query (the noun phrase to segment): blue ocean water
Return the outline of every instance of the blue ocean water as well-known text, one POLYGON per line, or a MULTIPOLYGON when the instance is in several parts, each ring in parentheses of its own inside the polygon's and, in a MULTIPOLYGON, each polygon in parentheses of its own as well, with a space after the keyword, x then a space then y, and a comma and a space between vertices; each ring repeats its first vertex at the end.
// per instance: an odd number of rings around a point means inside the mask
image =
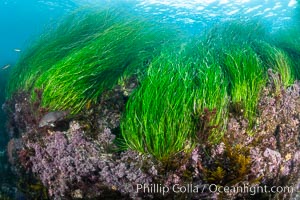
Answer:
POLYGON ((56 0, 28 0, 24 1, 20 0, 2 0, 0 3, 0 24, 1 30, 0 45, 0 66, 9 63, 14 63, 18 57, 19 52, 12 51, 16 48, 23 49, 26 47, 26 42, 45 27, 47 23, 56 19, 80 7, 92 7, 103 6, 107 7, 120 6, 151 16, 158 16, 163 21, 168 21, 174 23, 181 23, 190 25, 192 27, 200 26, 205 27, 212 24, 236 18, 253 19, 251 18, 260 17, 269 22, 270 26, 277 27, 284 25, 288 25, 294 22, 293 18, 299 18, 299 13, 295 12, 297 5, 297 0, 290 0, 286 1, 282 0, 236 0, 232 1, 226 0, 194 0, 190 1, 172 0, 126 0, 120 1, 98 0, 66 0, 60 1, 56 0))
MULTIPOLYGON (((76 3, 69 1, 63 1, 53 2, 49 1, 29 0, 24 1, 22 0, 1 0, 0 3, 0 75, 0 106, 5 102, 5 89, 7 78, 9 71, 14 65, 32 38, 35 38, 44 28, 47 24, 68 13, 77 8, 76 3)), ((15 191, 16 187, 13 182, 12 174, 10 171, 6 157, 6 148, 8 140, 8 135, 5 128, 6 118, 5 114, 1 108, 0 113, 0 187, 0 191, 5 193, 9 196, 13 196, 13 192, 15 191)), ((22 194, 19 198, 22 199, 22 194)))
MULTIPOLYGON (((83 7, 125 7, 130 11, 147 16, 150 18, 155 17, 161 21, 170 23, 179 24, 187 28, 191 33, 196 34, 200 30, 209 27, 214 24, 237 18, 242 19, 250 19, 257 18, 262 19, 269 25, 270 31, 285 27, 294 26, 300 26, 300 14, 297 0, 200 0, 192 0, 188 1, 178 0, 124 0, 122 1, 116 0, 27 0, 1 0, 0 3, 0 96, 0 106, 5 102, 5 88, 7 75, 22 53, 30 43, 31 40, 38 36, 48 24, 77 9, 83 7)), ((7 141, 7 135, 5 131, 5 115, 1 109, 0 116, 0 151, 4 151, 7 141)))
MULTIPOLYGON (((1 0, 0 3, 0 53, 0 68, 1 66, 0 75, 0 104, 2 105, 4 101, 5 81, 10 67, 14 65, 22 52, 30 42, 30 40, 38 35, 44 28, 47 24, 77 8, 77 4, 71 1, 48 1, 28 0, 24 1, 20 0, 1 0), (6 69, 1 69, 6 66, 10 66, 6 69)), ((4 114, 1 110, 0 115, 0 152, 5 147, 6 139, 4 125, 5 123, 4 118, 4 114)))
POLYGON ((0 3, 0 24, 1 30, 0 45, 0 66, 15 62, 18 57, 19 53, 13 49, 24 49, 29 39, 34 37, 38 33, 50 22, 80 7, 113 6, 119 6, 126 7, 135 11, 153 16, 158 16, 163 21, 168 21, 174 23, 181 23, 190 25, 192 27, 200 26, 205 27, 211 24, 220 22, 236 18, 240 18, 251 19, 257 17, 261 17, 270 23, 274 27, 291 24, 294 18, 299 18, 299 13, 295 12, 297 5, 297 0, 291 0, 287 1, 281 0, 236 0, 232 1, 226 0, 194 0, 190 1, 172 0, 128 0, 118 1, 100 0, 96 1, 88 0, 66 0, 62 1, 32 0, 2 0, 0 3))

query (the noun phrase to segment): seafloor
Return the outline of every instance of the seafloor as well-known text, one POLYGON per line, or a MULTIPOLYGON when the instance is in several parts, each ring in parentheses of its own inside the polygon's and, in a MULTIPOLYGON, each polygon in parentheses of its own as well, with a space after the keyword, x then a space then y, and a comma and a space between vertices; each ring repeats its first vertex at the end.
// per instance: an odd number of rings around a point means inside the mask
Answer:
POLYGON ((230 113, 226 132, 223 141, 217 145, 202 144, 196 146, 191 153, 183 153, 176 155, 168 165, 163 165, 150 156, 142 155, 131 150, 115 151, 114 134, 119 127, 121 112, 124 108, 126 101, 124 91, 135 85, 133 81, 123 89, 117 86, 102 97, 100 103, 92 106, 79 116, 62 120, 54 127, 39 127, 39 120, 41 116, 33 115, 39 107, 38 100, 32 104, 28 101, 28 94, 24 92, 17 93, 12 100, 5 103, 5 108, 9 115, 10 135, 13 136, 8 145, 8 156, 15 173, 20 177, 18 181, 21 186, 23 195, 31 198, 44 199, 50 198, 59 199, 116 199, 232 199, 293 199, 299 190, 300 154, 299 148, 300 96, 300 85, 298 81, 286 89, 282 89, 276 94, 271 81, 264 90, 259 102, 259 114, 257 125, 253 130, 253 137, 247 134, 247 121, 236 113, 230 113), (252 187, 266 185, 269 189, 273 186, 281 187, 292 186, 295 191, 291 194, 287 192, 279 193, 232 193, 216 193, 209 191, 207 184, 213 184, 233 187, 246 185, 252 187), (175 184, 186 186, 192 183, 192 187, 200 187, 197 191, 183 192, 169 191, 163 195, 161 187, 171 187, 175 184), (152 190, 136 190, 139 184, 147 184, 153 186, 152 190))

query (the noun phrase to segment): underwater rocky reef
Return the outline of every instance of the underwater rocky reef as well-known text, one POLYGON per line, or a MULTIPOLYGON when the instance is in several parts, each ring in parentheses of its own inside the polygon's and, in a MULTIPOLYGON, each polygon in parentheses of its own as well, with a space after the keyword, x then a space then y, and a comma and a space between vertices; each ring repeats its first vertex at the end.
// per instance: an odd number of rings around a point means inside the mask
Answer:
POLYGON ((259 22, 242 22, 232 21, 215 27, 192 38, 178 27, 139 20, 121 12, 84 10, 67 17, 50 31, 38 38, 22 56, 11 72, 7 90, 7 100, 3 107, 8 116, 7 127, 10 139, 7 146, 7 155, 13 172, 19 177, 17 183, 20 194, 29 199, 295 199, 299 198, 300 180, 300 71, 300 37, 288 36, 289 30, 270 34, 259 22))

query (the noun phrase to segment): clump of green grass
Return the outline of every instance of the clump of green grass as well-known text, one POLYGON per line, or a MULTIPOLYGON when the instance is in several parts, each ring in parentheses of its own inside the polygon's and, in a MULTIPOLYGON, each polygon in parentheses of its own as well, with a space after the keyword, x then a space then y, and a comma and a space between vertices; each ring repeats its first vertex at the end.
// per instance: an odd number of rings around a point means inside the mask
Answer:
POLYGON ((248 119, 249 131, 255 124, 255 119, 257 115, 257 106, 261 92, 268 79, 267 72, 270 67, 280 75, 282 83, 286 88, 294 80, 289 58, 284 50, 274 47, 267 38, 265 29, 260 23, 256 22, 246 26, 239 23, 235 23, 214 28, 195 42, 185 43, 178 49, 180 60, 169 51, 153 62, 141 86, 130 98, 122 122, 122 134, 128 146, 142 153, 149 153, 160 160, 170 159, 176 153, 185 150, 184 146, 188 140, 193 144, 200 138, 200 142, 210 142, 217 143, 222 138, 226 128, 229 110, 248 119), (260 48, 256 48, 259 41, 266 41, 260 48), (207 127, 213 127, 213 131, 208 131, 207 127), (186 113, 193 112, 192 116, 186 113), (209 133, 208 137, 202 136, 209 133), (211 115, 207 118, 203 115, 211 115), (187 126, 181 125, 183 122, 187 126))
POLYGON ((53 24, 48 26, 46 31, 42 34, 34 41, 30 45, 28 49, 22 53, 21 57, 18 62, 13 68, 8 87, 7 94, 10 97, 12 93, 19 89, 30 90, 33 88, 35 82, 39 76, 49 69, 56 63, 70 54, 85 46, 87 42, 91 41, 96 33, 103 31, 113 23, 116 17, 112 12, 105 11, 96 13, 82 10, 65 17, 57 25, 53 24))
POLYGON ((300 78, 300 43, 299 30, 300 30, 299 26, 295 26, 297 27, 288 28, 281 30, 277 31, 276 33, 272 35, 272 38, 274 38, 271 42, 275 46, 280 49, 284 51, 286 55, 290 58, 290 62, 292 70, 293 76, 294 74, 295 79, 299 80, 300 78))
POLYGON ((233 111, 244 114, 242 115, 249 120, 250 128, 254 123, 257 111, 257 105, 259 98, 260 93, 263 87, 265 86, 267 79, 262 63, 258 56, 251 47, 247 46, 242 47, 237 45, 236 47, 228 50, 225 54, 223 60, 222 67, 225 73, 228 78, 229 84, 229 93, 231 98, 233 111))
POLYGON ((200 53, 204 60, 207 60, 208 65, 221 66, 221 70, 226 80, 224 83, 227 89, 227 94, 231 101, 228 103, 227 107, 231 107, 232 111, 242 114, 248 120, 251 127, 254 123, 256 112, 256 108, 259 98, 259 94, 267 79, 266 71, 263 67, 263 64, 260 58, 252 48, 252 45, 258 40, 263 40, 267 38, 265 28, 261 22, 257 20, 252 21, 231 21, 221 25, 217 25, 208 31, 203 35, 200 36, 199 41, 199 45, 201 46, 200 53))
POLYGON ((228 21, 221 24, 217 24, 210 29, 197 36, 198 40, 202 43, 206 53, 210 53, 214 56, 214 60, 220 61, 224 50, 230 49, 234 46, 242 46, 245 44, 249 45, 253 42, 257 40, 265 40, 267 33, 265 27, 259 19, 255 20, 242 20, 228 21))
POLYGON ((212 65, 208 65, 206 61, 199 58, 195 62, 194 57, 189 56, 184 53, 173 55, 171 51, 167 51, 153 61, 150 66, 140 86, 133 94, 130 98, 127 104, 126 110, 121 123, 122 135, 128 147, 143 153, 149 153, 161 161, 167 161, 179 152, 190 149, 196 141, 206 143, 208 138, 213 144, 222 138, 226 125, 228 106, 227 83, 220 66, 212 65), (207 109, 215 113, 209 121, 204 121, 203 115, 207 109), (215 127, 210 133, 206 132, 208 126, 215 127))
POLYGON ((34 98, 34 88, 43 89, 42 105, 48 107, 53 110, 70 110, 73 114, 82 110, 86 103, 92 101, 96 102, 98 98, 104 90, 111 89, 117 82, 120 77, 125 73, 132 74, 139 70, 145 69, 152 58, 159 53, 161 46, 166 44, 170 37, 172 31, 166 31, 162 30, 157 26, 147 23, 142 20, 138 20, 125 14, 119 16, 108 11, 85 13, 79 21, 77 16, 68 17, 63 23, 50 33, 41 37, 33 47, 21 60, 16 67, 11 79, 11 83, 9 87, 9 94, 19 88, 27 90, 32 93, 34 98), (19 85, 13 84, 18 81, 19 85))
POLYGON ((280 91, 280 87, 283 86, 286 88, 292 84, 295 80, 294 74, 295 75, 290 58, 288 56, 284 51, 274 46, 269 43, 261 41, 259 41, 255 46, 256 51, 257 53, 260 57, 262 59, 265 70, 269 70, 270 69, 279 74, 280 79, 275 82, 274 81, 277 93, 278 92, 280 91))
POLYGON ((55 109, 64 109, 73 108, 74 111, 80 111, 87 101, 91 100, 96 101, 104 90, 112 88, 117 82, 120 77, 125 71, 130 69, 134 73, 136 68, 143 68, 143 61, 151 58, 157 41, 153 41, 145 35, 141 34, 142 24, 135 23, 126 23, 114 24, 107 30, 97 34, 93 40, 82 48, 66 57, 52 66, 52 68, 42 75, 36 82, 35 87, 43 88, 43 103, 55 109), (146 52, 145 47, 150 48, 150 50, 146 52))
POLYGON ((195 77, 196 89, 195 97, 194 102, 194 112, 197 117, 199 117, 200 129, 202 128, 198 134, 210 134, 207 137, 199 136, 197 137, 204 138, 208 138, 210 142, 216 143, 221 139, 226 128, 227 117, 228 111, 228 106, 229 100, 227 92, 228 83, 221 68, 218 63, 210 64, 205 60, 199 63, 195 69, 198 75, 195 77), (213 114, 207 118, 209 116, 200 117, 204 114, 205 110, 212 112, 213 114), (205 131, 207 131, 208 127, 210 127, 213 129, 209 133, 205 131), (210 121, 205 121, 204 119, 208 120, 210 121))
POLYGON ((167 162, 171 157, 186 149, 188 150, 192 147, 191 138, 195 131, 195 127, 192 116, 195 93, 193 78, 190 73, 190 66, 182 60, 175 58, 170 55, 162 55, 154 60, 148 69, 145 77, 141 84, 140 88, 130 97, 121 125, 122 133, 126 143, 129 147, 142 153, 149 153, 159 160, 167 162))

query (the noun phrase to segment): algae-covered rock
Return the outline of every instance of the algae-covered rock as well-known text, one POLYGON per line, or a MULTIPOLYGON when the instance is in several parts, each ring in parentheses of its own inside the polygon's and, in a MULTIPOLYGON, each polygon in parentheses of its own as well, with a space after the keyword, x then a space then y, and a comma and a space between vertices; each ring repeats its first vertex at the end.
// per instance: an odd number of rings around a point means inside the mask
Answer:
MULTIPOLYGON (((297 190, 299 182, 300 163, 299 154, 299 119, 297 103, 300 90, 297 82, 286 90, 282 90, 280 97, 274 96, 271 87, 267 87, 261 98, 259 106, 260 114, 257 119, 259 123, 250 131, 255 132, 253 136, 248 135, 249 130, 247 121, 241 116, 231 115, 223 142, 217 145, 203 144, 197 145, 191 153, 183 152, 174 157, 172 162, 166 166, 156 160, 150 155, 143 155, 131 150, 126 150, 122 152, 116 152, 115 140, 116 136, 110 129, 119 127, 119 123, 108 123, 107 118, 101 111, 108 110, 104 113, 115 113, 115 115, 110 115, 115 122, 119 122, 121 112, 126 102, 118 89, 114 89, 104 95, 98 104, 90 106, 89 111, 69 123, 69 128, 63 131, 47 129, 46 134, 30 129, 22 133, 23 137, 19 139, 25 146, 14 150, 15 165, 20 166, 16 169, 25 168, 42 182, 46 187, 50 199, 60 198, 65 199, 79 198, 88 199, 98 198, 141 199, 235 199, 243 198, 248 200, 253 195, 249 193, 212 193, 207 189, 208 184, 217 184, 223 187, 227 186, 231 187, 240 186, 244 184, 250 187, 262 186, 263 187, 280 186, 284 184, 297 190), (198 188, 199 193, 177 193, 170 191, 166 194, 137 191, 137 184, 144 184, 150 187, 155 184, 171 188, 176 184, 180 186, 192 185, 198 188), (94 117, 95 129, 87 129, 83 126, 90 121, 94 117), (104 123, 98 124, 102 119, 104 123)), ((296 197, 296 193, 257 193, 254 198, 265 199, 286 199, 296 197)), ((22 112, 15 111, 15 115, 21 115, 10 120, 21 118, 22 112)), ((36 126, 36 130, 44 131, 36 126)))

